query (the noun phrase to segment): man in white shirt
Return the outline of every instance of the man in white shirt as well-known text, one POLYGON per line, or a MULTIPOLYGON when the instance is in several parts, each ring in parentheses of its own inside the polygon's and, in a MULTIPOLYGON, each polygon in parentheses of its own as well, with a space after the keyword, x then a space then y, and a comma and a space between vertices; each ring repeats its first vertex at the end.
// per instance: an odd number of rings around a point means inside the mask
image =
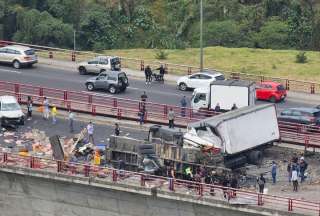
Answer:
POLYGON ((89 142, 93 144, 94 144, 94 140, 93 136, 94 132, 94 126, 92 122, 90 122, 87 126, 88 138, 89 142))

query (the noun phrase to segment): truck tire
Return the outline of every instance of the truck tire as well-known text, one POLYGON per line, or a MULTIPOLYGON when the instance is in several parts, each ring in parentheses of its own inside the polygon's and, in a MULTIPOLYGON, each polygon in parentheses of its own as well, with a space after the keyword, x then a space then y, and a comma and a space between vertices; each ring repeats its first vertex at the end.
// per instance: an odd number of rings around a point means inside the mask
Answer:
POLYGON ((79 67, 78 71, 79 69, 79 74, 81 75, 85 75, 87 72, 85 68, 85 67, 81 66, 82 67, 79 67))
POLYGON ((115 86, 114 85, 110 85, 109 89, 107 90, 112 94, 116 94, 117 92, 117 90, 115 86))
POLYGON ((270 97, 269 101, 273 103, 276 103, 276 98, 277 97, 273 96, 271 97, 270 97))
POLYGON ((94 87, 93 83, 88 83, 86 86, 88 91, 93 91, 94 89, 94 87))
POLYGON ((262 152, 257 150, 252 150, 254 151, 249 152, 247 156, 248 162, 251 164, 257 165, 261 164, 262 160, 262 152))
POLYGON ((16 69, 20 69, 21 68, 21 64, 18 60, 14 60, 13 63, 13 67, 16 69))
POLYGON ((182 91, 186 91, 188 88, 186 84, 182 82, 182 83, 179 84, 179 89, 182 91))

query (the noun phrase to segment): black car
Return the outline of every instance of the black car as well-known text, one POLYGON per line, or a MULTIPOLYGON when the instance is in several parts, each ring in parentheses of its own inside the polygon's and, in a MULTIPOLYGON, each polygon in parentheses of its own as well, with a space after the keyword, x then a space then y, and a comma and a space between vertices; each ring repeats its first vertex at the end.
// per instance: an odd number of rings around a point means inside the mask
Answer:
POLYGON ((289 108, 289 109, 282 111, 278 117, 278 120, 283 121, 295 123, 311 125, 320 125, 320 109, 316 108, 289 108))

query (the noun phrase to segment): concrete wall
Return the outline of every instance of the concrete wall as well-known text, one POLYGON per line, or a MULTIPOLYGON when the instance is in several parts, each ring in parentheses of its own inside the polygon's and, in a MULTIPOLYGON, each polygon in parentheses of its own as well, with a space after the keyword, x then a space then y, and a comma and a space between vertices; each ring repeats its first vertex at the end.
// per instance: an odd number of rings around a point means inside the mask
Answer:
POLYGON ((137 193, 121 191, 114 189, 103 188, 96 186, 82 184, 73 180, 68 182, 62 179, 58 180, 56 176, 51 179, 48 176, 44 178, 29 175, 28 173, 20 174, 4 171, 4 169, 0 169, 0 216, 101 216, 179 216, 210 216, 257 215, 258 210, 253 213, 236 211, 236 209, 229 209, 222 207, 213 207, 195 203, 156 197, 138 190, 137 193))

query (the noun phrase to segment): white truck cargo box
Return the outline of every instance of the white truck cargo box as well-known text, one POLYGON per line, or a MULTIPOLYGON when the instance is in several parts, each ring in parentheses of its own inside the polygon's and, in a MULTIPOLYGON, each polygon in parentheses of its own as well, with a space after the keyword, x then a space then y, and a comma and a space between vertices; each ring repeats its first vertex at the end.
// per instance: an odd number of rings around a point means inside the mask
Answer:
POLYGON ((270 143, 274 141, 279 140, 280 136, 275 106, 272 104, 266 104, 268 105, 249 106, 212 117, 190 124, 188 127, 196 130, 205 128, 209 128, 213 131, 213 135, 219 137, 221 141, 221 151, 229 155, 235 154, 259 147, 261 145, 270 143))
POLYGON ((239 108, 256 104, 255 103, 255 86, 254 82, 250 81, 242 80, 219 80, 211 83, 210 88, 210 109, 214 109, 217 103, 219 103, 221 110, 230 110, 234 103, 239 108))

